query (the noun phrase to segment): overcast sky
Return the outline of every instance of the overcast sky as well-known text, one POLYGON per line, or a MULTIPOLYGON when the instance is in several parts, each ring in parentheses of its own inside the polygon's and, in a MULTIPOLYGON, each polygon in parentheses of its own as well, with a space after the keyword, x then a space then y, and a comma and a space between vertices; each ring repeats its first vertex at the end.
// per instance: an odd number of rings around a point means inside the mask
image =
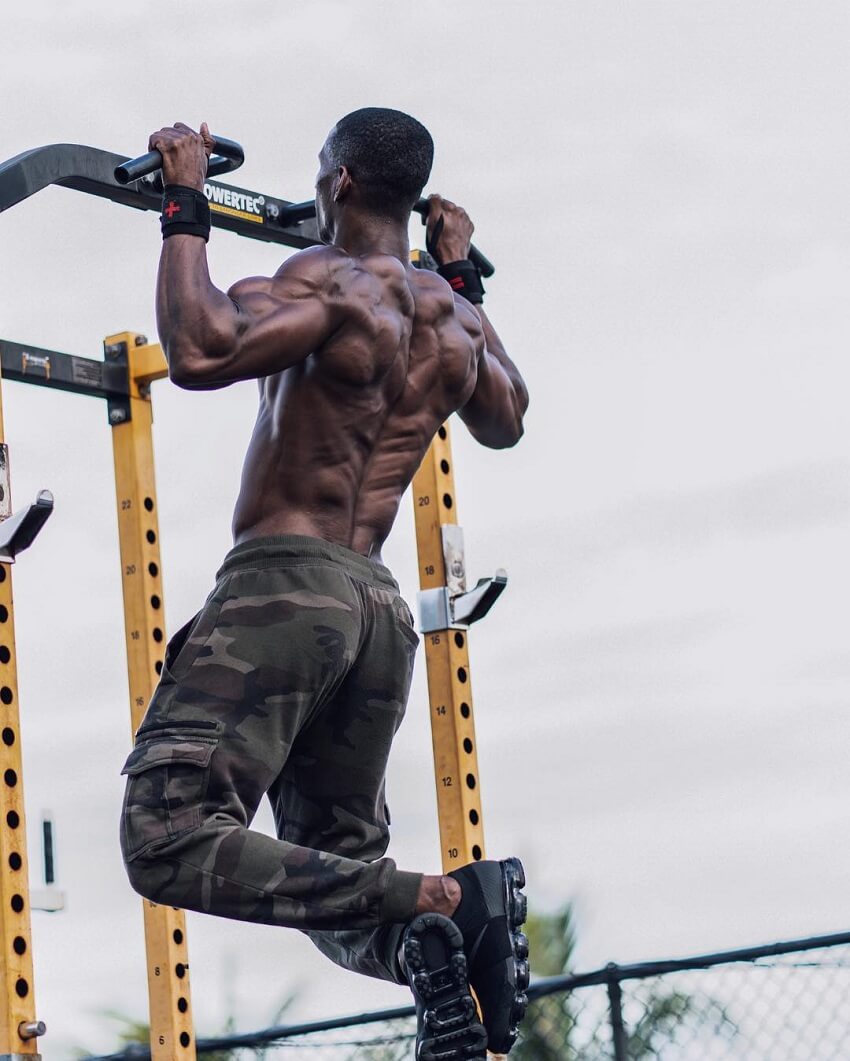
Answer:
MULTIPOLYGON (((504 600, 470 639, 488 855, 525 858, 532 905, 541 910, 576 902, 581 967, 731 947, 847 927, 850 700, 850 426, 847 421, 850 248, 847 213, 850 8, 832 0, 552 2, 194 2, 127 5, 31 1, 3 12, 1 158, 50 142, 77 142, 137 155, 153 129, 180 119, 240 140, 247 150, 238 185, 296 200, 311 196, 317 150, 335 119, 363 104, 406 108, 429 126, 438 147, 430 188, 464 204, 477 224, 476 241, 497 265, 486 306, 528 382, 532 401, 524 441, 509 453, 477 449, 458 424, 454 433, 458 503, 474 578, 505 565, 512 581, 504 600)), ((116 840, 129 728, 110 434, 102 402, 8 383, 3 396, 17 507, 44 485, 56 493, 56 515, 14 571, 27 805, 35 875, 38 813, 55 810, 66 913, 34 915, 36 987, 45 1061, 65 1061, 73 1044, 107 1050, 116 1040, 102 1008, 146 1014, 141 904, 126 882, 116 840)), ((2 216, 0 337, 96 358, 109 333, 131 328, 154 337, 153 287, 160 240, 155 217, 56 187, 2 216)), ((255 414, 254 384, 192 395, 160 382, 154 393, 159 508, 168 627, 172 631, 200 607, 226 549, 241 460, 255 414)), ((267 1024, 282 997, 298 993, 289 1015, 308 1018, 405 1001, 404 991, 335 970, 295 933, 189 915, 193 1002, 199 1033, 217 1033, 232 1005, 240 1031, 267 1024)), ((423 657, 389 775, 393 854, 405 869, 437 870, 439 862, 423 657)), ((276 269, 282 250, 215 230, 208 246, 218 284, 276 269)), ((409 499, 385 553, 410 601, 418 587, 409 499)))

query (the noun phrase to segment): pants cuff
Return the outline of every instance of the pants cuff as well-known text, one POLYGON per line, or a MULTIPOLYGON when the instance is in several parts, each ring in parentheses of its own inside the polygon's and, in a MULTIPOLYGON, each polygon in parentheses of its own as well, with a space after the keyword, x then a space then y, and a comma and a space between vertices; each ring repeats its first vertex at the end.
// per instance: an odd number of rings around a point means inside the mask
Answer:
POLYGON ((407 922, 412 920, 415 915, 417 902, 424 874, 395 870, 391 878, 383 899, 380 910, 380 922, 407 922))

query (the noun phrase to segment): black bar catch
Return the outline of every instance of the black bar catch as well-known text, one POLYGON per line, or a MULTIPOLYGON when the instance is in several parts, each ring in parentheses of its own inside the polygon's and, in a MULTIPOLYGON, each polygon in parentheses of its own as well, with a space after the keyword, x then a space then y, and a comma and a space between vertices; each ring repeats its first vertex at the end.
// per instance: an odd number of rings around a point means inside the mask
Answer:
POLYGON ((34 503, 0 523, 0 562, 13 563, 16 555, 29 547, 33 542, 53 511, 54 501, 53 496, 49 490, 40 490, 34 503))
POLYGON ((507 586, 507 573, 501 568, 493 578, 481 578, 473 589, 451 597, 451 616, 454 622, 470 625, 484 618, 489 612, 507 586))

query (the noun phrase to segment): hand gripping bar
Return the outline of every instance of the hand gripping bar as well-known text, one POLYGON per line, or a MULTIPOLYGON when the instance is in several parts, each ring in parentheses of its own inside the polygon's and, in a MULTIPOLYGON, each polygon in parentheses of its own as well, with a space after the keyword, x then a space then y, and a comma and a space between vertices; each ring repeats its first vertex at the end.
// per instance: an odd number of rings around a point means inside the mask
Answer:
MULTIPOLYGON (((316 216, 315 201, 307 201, 299 203, 294 203, 282 209, 278 220, 282 227, 289 227, 316 216)), ((476 266, 484 277, 491 277, 495 271, 495 267, 484 254, 473 245, 470 247, 469 258, 476 266)), ((430 207, 429 201, 424 198, 419 198, 412 209, 421 215, 423 223, 426 223, 430 207)))
MULTIPOLYGON (((244 149, 238 142, 222 137, 214 136, 215 152, 208 161, 207 177, 212 177, 236 170, 244 161, 244 149)), ((124 185, 161 169, 163 161, 161 154, 157 149, 131 160, 127 161, 116 167, 114 175, 117 182, 124 185)))
MULTIPOLYGON (((493 275, 495 271, 495 267, 483 253, 477 249, 474 245, 470 245, 468 258, 477 268, 483 277, 489 277, 493 275)), ((428 199, 420 198, 415 204, 413 208, 422 217, 423 225, 427 224, 428 217, 430 206, 428 199)))

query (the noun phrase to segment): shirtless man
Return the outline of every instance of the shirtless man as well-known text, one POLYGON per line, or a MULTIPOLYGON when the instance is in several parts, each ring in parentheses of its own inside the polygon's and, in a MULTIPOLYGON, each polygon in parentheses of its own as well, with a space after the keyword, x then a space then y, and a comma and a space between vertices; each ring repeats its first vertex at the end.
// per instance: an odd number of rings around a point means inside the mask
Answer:
POLYGON ((210 282, 206 256, 209 216, 203 186, 212 141, 204 124, 199 134, 180 123, 151 135, 150 146, 164 155, 163 245, 157 288, 157 324, 173 383, 188 389, 215 389, 249 378, 259 381, 259 410, 233 521, 234 547, 225 558, 205 606, 169 643, 160 680, 123 772, 129 776, 120 832, 125 864, 133 889, 157 903, 303 930, 334 961, 347 968, 412 986, 420 1014, 417 1058, 483 1057, 487 1034, 492 1052, 507 1052, 515 1038, 528 980, 522 869, 517 859, 476 863, 444 876, 401 871, 385 854, 390 830, 383 785, 390 744, 404 714, 417 639, 411 614, 380 554, 401 500, 437 428, 455 411, 480 443, 498 449, 518 442, 528 401, 525 385, 481 307, 480 278, 467 260, 473 226, 462 208, 433 195, 428 229, 443 276, 409 265, 408 220, 430 172, 434 146, 425 127, 399 111, 367 107, 338 121, 321 150, 316 189, 317 216, 323 245, 293 254, 271 278, 246 278, 224 294, 210 282), (248 828, 265 793, 272 803, 278 840, 248 828), (440 966, 451 971, 449 988, 432 978, 440 966), (483 1029, 469 995, 467 977, 479 998, 483 1029))

